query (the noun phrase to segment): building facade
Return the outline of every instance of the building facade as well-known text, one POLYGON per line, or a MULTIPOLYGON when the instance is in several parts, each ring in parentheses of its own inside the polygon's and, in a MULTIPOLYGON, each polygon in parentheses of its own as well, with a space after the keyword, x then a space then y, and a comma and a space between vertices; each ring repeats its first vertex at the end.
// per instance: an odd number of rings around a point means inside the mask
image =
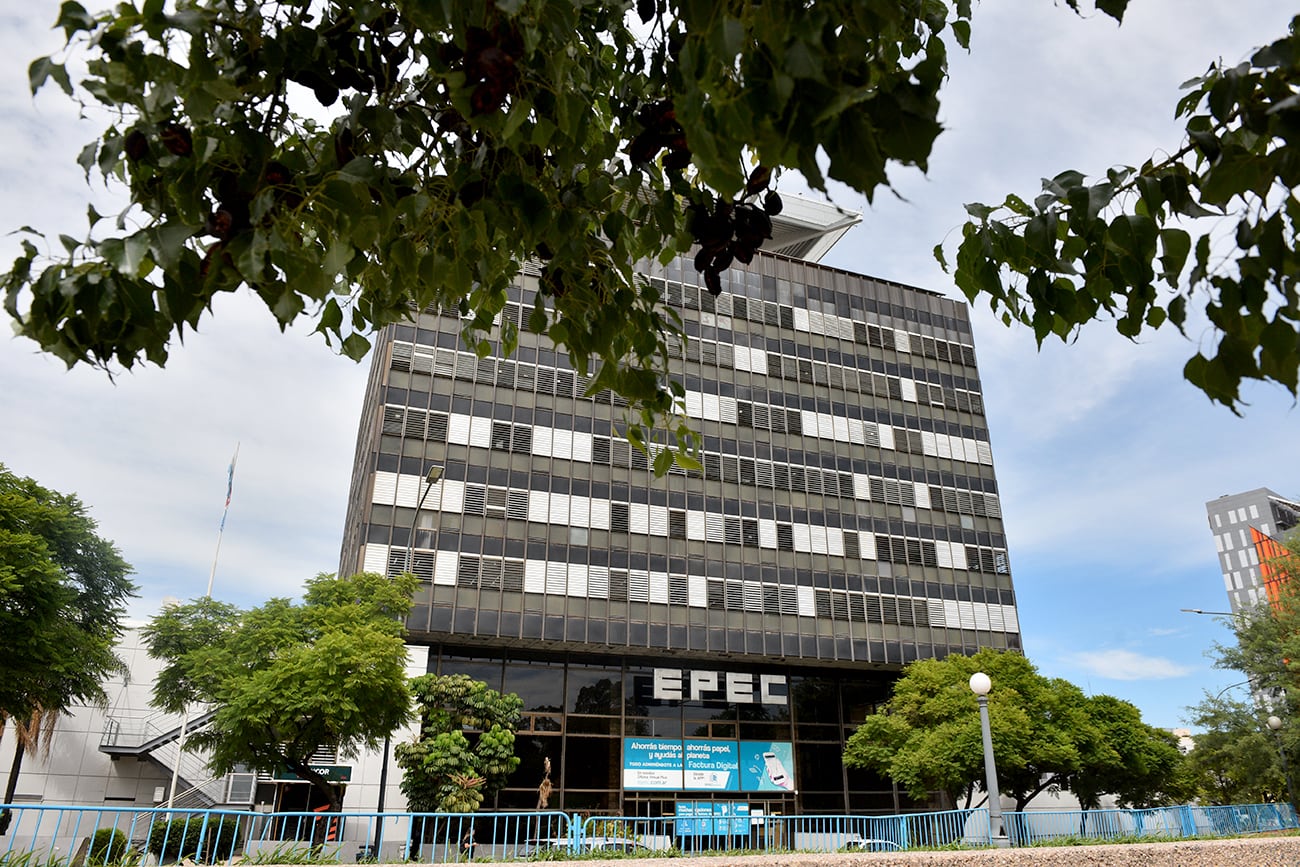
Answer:
POLYGON ((1300 523, 1300 503, 1286 499, 1266 488, 1259 488, 1247 492, 1222 496, 1206 503, 1207 518, 1214 540, 1228 598, 1234 614, 1270 599, 1277 576, 1271 573, 1267 561, 1281 553, 1279 540, 1300 523))
MULTIPOLYGON (((524 332, 513 358, 479 358, 463 348, 456 316, 422 312, 414 323, 387 327, 376 344, 361 420, 340 570, 414 573, 423 580, 408 622, 410 642, 428 647, 430 672, 466 673, 524 698, 526 718, 518 742, 523 762, 494 806, 533 809, 546 761, 552 766, 550 807, 655 816, 700 805, 781 813, 892 812, 910 806, 889 782, 842 768, 843 741, 885 697, 903 665, 917 659, 1021 646, 1015 600, 967 308, 938 294, 822 266, 806 259, 764 253, 724 274, 722 295, 709 295, 686 258, 644 272, 682 317, 690 339, 673 360, 689 417, 703 439, 703 471, 653 476, 646 457, 619 434, 625 406, 609 392, 587 395, 588 383, 548 343, 524 332)), ((525 272, 501 316, 525 323, 538 287, 535 272, 525 272)), ((802 253, 840 223, 831 211, 819 230, 802 233, 802 253)))

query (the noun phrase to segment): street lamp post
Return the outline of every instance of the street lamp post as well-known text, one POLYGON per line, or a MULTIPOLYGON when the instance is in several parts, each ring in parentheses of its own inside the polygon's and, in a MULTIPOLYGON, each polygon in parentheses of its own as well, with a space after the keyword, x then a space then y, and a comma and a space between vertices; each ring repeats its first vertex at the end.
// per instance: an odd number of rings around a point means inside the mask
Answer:
POLYGON ((978 671, 969 678, 969 685, 978 700, 980 718, 989 809, 990 834, 991 842, 997 847, 1007 847, 1009 842, 1004 829, 988 712, 988 694, 991 688, 991 680, 988 675, 978 671))
MULTIPOLYGON (((423 493, 419 496, 409 531, 405 571, 412 573, 416 533, 419 515, 425 500, 435 484, 441 480, 444 470, 441 465, 434 465, 429 467, 422 480, 425 484, 423 493)), ((385 808, 387 779, 389 760, 391 749, 391 735, 386 735, 384 742, 377 803, 376 827, 371 854, 377 860, 380 856, 380 846, 382 841, 383 815, 385 808)))
POLYGON ((1282 720, 1277 715, 1270 715, 1267 719, 1267 725, 1276 737, 1288 793, 1289 800, 1294 810, 1296 809, 1296 802, 1294 790, 1285 748, 1282 740, 1280 730, 1283 724, 1282 720))

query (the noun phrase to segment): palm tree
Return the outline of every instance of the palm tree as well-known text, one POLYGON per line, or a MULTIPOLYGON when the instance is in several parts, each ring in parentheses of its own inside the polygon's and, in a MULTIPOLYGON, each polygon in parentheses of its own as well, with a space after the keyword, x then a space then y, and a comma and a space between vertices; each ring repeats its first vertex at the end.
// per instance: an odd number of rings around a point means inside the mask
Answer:
MULTIPOLYGON (((14 755, 2 803, 8 805, 12 803, 16 790, 17 782, 25 753, 40 751, 42 758, 48 758, 52 740, 59 716, 59 712, 49 712, 38 706, 25 723, 17 721, 0 712, 0 735, 8 724, 12 726, 16 741, 14 755)), ((9 809, 4 809, 0 814, 0 835, 6 834, 13 815, 9 809)))

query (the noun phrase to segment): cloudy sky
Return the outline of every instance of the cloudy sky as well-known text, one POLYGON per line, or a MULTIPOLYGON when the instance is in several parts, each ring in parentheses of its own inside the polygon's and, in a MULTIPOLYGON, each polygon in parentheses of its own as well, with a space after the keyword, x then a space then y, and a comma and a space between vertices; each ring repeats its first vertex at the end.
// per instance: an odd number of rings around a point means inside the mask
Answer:
MULTIPOLYGON (((1036 349, 1030 334, 1008 330, 977 307, 975 333, 1026 651, 1042 672, 1136 703, 1152 725, 1180 726, 1187 705, 1242 678, 1212 669, 1204 652, 1230 634, 1212 618, 1180 613, 1179 608, 1225 609, 1227 603, 1203 509, 1206 499, 1263 486, 1300 498, 1300 468, 1294 458, 1299 416, 1289 393, 1270 387, 1247 388, 1244 418, 1214 406, 1181 380, 1181 367, 1196 345, 1171 332, 1129 344, 1100 322, 1069 344, 1036 349)), ((336 569, 365 368, 337 356, 304 329, 281 335, 269 314, 247 297, 231 297, 174 352, 166 370, 144 369, 108 377, 40 356, 29 342, 0 336, 0 462, 57 490, 77 492, 136 569, 140 592, 131 615, 148 618, 166 597, 192 598, 204 593, 216 554, 228 463, 239 446, 233 498, 221 546, 213 595, 245 606, 297 591, 305 577, 336 569)), ((1290 13, 1279 0, 1136 0, 1122 28, 1102 16, 1080 19, 1052 0, 999 0, 976 7, 972 53, 955 57, 943 115, 946 127, 926 175, 898 173, 898 199, 884 193, 873 206, 840 192, 835 201, 864 212, 864 219, 825 260, 831 265, 958 295, 929 252, 936 242, 957 236, 965 201, 998 202, 1009 191, 1032 197, 1042 177, 1070 168, 1094 175, 1115 164, 1135 164, 1181 143, 1172 115, 1180 84, 1219 57, 1233 63, 1285 32, 1290 13)), ((54 90, 33 101, 25 88, 28 61, 60 47, 54 0, 4 3, 0 24, 0 232, 27 224, 51 233, 84 234, 87 201, 111 214, 111 194, 83 180, 75 155, 95 134, 95 121, 78 121, 76 107, 54 90)), ((13 260, 18 239, 0 234, 0 271, 13 260)))

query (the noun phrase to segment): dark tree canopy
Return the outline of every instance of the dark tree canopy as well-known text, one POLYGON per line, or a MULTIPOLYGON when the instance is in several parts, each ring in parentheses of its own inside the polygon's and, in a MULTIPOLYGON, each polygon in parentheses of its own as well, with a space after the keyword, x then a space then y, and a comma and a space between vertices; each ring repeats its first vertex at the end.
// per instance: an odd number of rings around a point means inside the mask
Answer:
POLYGON ((210 724, 194 733, 187 744, 207 752, 212 769, 219 774, 246 767, 265 772, 288 771, 311 784, 336 811, 342 805, 338 791, 310 767, 311 756, 322 748, 336 748, 340 755, 353 755, 362 747, 374 749, 407 719, 410 704, 401 619, 409 610, 416 579, 408 574, 392 579, 363 572, 345 579, 323 574, 308 581, 302 604, 276 598, 248 612, 205 599, 164 609, 143 632, 150 654, 166 662, 154 689, 154 705, 176 713, 197 702, 215 711, 210 724))
POLYGON ((923 660, 910 664, 894 686, 891 698, 878 713, 868 716, 847 742, 843 761, 848 767, 866 768, 897 781, 913 798, 924 799, 933 791, 943 791, 955 805, 971 805, 974 791, 984 786, 984 762, 977 700, 969 686, 969 676, 980 670, 990 676, 989 715, 1000 793, 1014 799, 1019 811, 1044 790, 1073 790, 1085 807, 1096 806, 1102 794, 1115 794, 1121 803, 1144 807, 1180 795, 1180 755, 1168 735, 1143 723, 1135 706, 1109 696, 1085 696, 1078 687, 1062 679, 1044 678, 1026 658, 1017 653, 984 649, 971 656, 953 655, 944 660, 923 660))
POLYGON ((134 595, 135 587, 128 577, 132 571, 113 544, 96 533, 96 524, 78 498, 46 489, 30 478, 19 477, 0 464, 0 729, 9 718, 26 725, 37 711, 52 717, 74 705, 104 702, 103 680, 126 669, 115 653, 126 599, 134 595))

